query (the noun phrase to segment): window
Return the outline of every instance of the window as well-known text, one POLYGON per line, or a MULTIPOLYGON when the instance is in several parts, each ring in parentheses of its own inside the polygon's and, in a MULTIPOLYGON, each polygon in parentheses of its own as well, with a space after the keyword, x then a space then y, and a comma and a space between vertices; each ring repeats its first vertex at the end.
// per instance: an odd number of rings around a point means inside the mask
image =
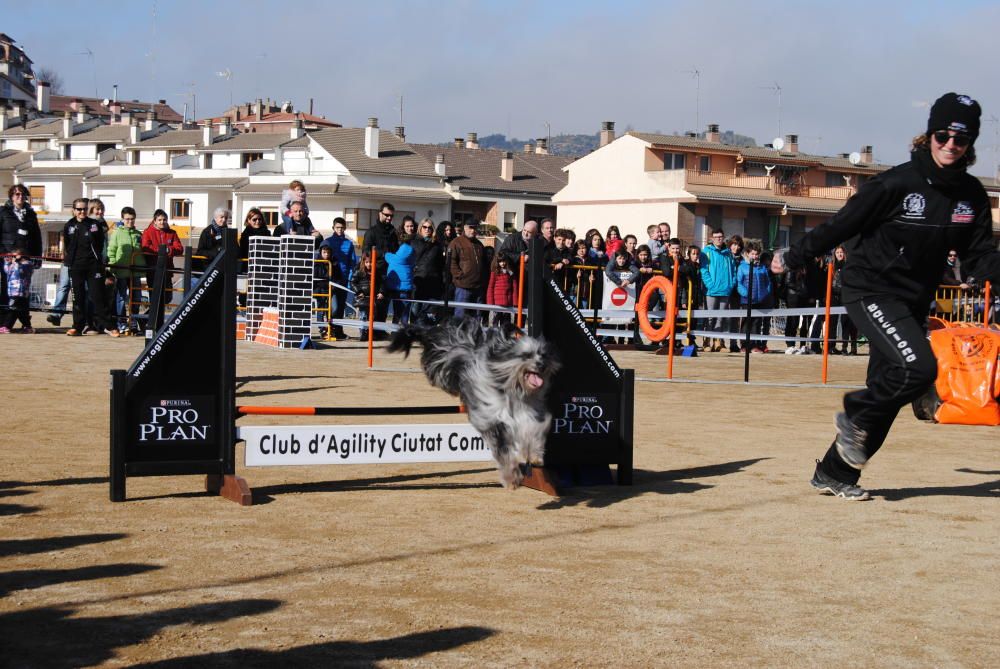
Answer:
POLYGON ((664 169, 666 170, 685 169, 685 154, 679 153, 664 153, 664 169))
POLYGON ((46 234, 47 244, 46 255, 52 257, 61 257, 62 253, 60 248, 61 238, 61 233, 58 231, 48 231, 46 234))
POLYGON ((840 187, 849 186, 852 182, 845 180, 845 176, 849 178, 849 175, 837 172, 825 172, 825 185, 828 187, 840 187))
POLYGON ((517 223, 517 212, 503 212, 503 232, 511 232, 515 231, 517 223))
POLYGON ((49 141, 45 139, 29 139, 29 151, 38 151, 47 149, 49 145, 49 141))
POLYGON ((45 186, 30 186, 29 190, 30 203, 33 209, 45 209, 45 186))
POLYGON ((171 199, 169 208, 170 212, 170 219, 188 219, 190 216, 189 202, 184 199, 171 199))
POLYGON ((246 168, 249 164, 249 163, 263 159, 263 153, 257 152, 259 153, 245 153, 241 154, 241 167, 246 168))
POLYGON ((778 226, 776 237, 774 243, 774 248, 788 248, 790 245, 790 228, 785 226, 778 226))
POLYGON ((472 213, 466 212, 453 212, 453 218, 452 222, 457 229, 468 221, 479 223, 479 217, 472 213))
POLYGON ((262 216, 265 223, 269 228, 272 228, 281 222, 277 209, 261 209, 262 216))
POLYGON ((738 218, 724 218, 722 221, 722 228, 727 238, 736 235, 744 236, 745 219, 738 218))
POLYGON ((204 156, 204 169, 211 169, 213 165, 213 153, 205 153, 204 156))
POLYGON ((699 156, 699 171, 706 173, 711 171, 711 156, 699 156))
POLYGON ((98 143, 96 149, 98 155, 104 151, 110 149, 115 149, 115 143, 98 143))

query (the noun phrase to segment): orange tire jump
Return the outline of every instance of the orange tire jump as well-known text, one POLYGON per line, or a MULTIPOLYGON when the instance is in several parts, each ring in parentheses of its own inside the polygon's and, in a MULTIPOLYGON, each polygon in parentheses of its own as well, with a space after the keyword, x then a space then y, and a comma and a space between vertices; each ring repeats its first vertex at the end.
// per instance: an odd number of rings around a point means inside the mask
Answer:
POLYGON ((637 317, 640 330, 652 341, 659 342, 673 335, 675 319, 675 295, 671 281, 663 276, 653 276, 645 284, 638 298, 636 309, 637 317), (660 290, 665 296, 666 303, 665 318, 659 328, 654 328, 651 324, 648 317, 648 302, 654 290, 660 290))

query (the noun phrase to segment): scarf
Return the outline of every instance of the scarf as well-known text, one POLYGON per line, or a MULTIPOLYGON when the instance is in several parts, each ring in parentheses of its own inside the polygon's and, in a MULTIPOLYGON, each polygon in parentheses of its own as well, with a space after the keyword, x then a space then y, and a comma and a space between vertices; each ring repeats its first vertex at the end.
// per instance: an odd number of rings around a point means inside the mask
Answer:
POLYGON ((920 173, 930 185, 939 188, 947 189, 959 186, 966 179, 966 162, 964 158, 954 166, 948 167, 939 167, 933 159, 929 150, 918 150, 911 152, 911 158, 920 173))

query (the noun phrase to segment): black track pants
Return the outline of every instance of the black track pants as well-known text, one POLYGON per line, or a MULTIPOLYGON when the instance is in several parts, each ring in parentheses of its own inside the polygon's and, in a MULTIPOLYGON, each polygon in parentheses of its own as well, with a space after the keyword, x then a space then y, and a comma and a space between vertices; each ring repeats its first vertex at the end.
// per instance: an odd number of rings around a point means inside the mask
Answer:
MULTIPOLYGON (((845 305, 848 314, 858 330, 869 339, 870 356, 865 389, 849 393, 844 397, 844 408, 847 415, 855 425, 867 433, 866 448, 869 459, 881 447, 900 408, 922 395, 936 379, 937 363, 927 339, 924 314, 896 298, 889 296, 873 296, 845 305)), ((835 447, 831 445, 822 462, 822 468, 829 475, 843 482, 857 483, 861 472, 851 467, 840 458, 835 447)))

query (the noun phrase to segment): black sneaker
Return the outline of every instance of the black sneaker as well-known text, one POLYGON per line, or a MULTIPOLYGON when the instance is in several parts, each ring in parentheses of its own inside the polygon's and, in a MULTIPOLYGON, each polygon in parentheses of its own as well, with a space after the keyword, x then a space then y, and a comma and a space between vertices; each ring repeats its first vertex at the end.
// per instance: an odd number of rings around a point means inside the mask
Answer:
POLYGON ((852 501, 862 501, 870 499, 867 491, 857 485, 841 482, 827 475, 821 468, 819 459, 817 460, 815 472, 810 482, 813 487, 821 492, 826 493, 852 501))
POLYGON ((854 425, 844 412, 836 414, 835 421, 838 433, 835 442, 837 451, 841 458, 850 466, 859 470, 863 469, 869 459, 865 448, 866 432, 854 425))
POLYGON ((50 315, 45 318, 49 323, 55 326, 59 326, 61 322, 61 317, 54 315, 50 315))

